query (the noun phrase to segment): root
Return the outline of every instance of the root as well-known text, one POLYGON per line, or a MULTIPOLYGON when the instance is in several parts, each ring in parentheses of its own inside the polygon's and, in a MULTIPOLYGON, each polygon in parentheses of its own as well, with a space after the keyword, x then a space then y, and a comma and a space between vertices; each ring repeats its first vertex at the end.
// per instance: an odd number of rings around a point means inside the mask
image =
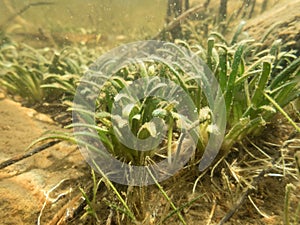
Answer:
POLYGON ((61 141, 51 141, 51 142, 44 144, 43 145, 38 147, 31 151, 24 154, 18 155, 12 158, 1 163, 0 164, 0 170, 5 168, 22 160, 26 158, 28 158, 50 147, 55 145, 56 144, 60 142, 61 141))

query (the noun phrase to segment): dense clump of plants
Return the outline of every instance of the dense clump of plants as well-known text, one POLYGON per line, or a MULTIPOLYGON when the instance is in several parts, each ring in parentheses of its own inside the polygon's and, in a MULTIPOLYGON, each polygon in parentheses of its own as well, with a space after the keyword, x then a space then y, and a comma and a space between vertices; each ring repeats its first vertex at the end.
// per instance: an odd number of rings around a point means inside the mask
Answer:
MULTIPOLYGON (((44 136, 37 141, 53 138, 68 140, 77 143, 77 136, 89 137, 85 140, 100 140, 111 155, 122 161, 132 165, 154 165, 163 159, 170 159, 180 144, 180 140, 182 128, 187 130, 191 127, 195 128, 196 135, 199 139, 192 159, 188 163, 190 167, 196 166, 205 153, 205 147, 209 138, 219 128, 213 126, 213 111, 210 107, 201 87, 196 80, 186 74, 175 66, 161 62, 142 62, 122 67, 107 81, 96 97, 95 112, 92 113, 84 107, 72 106, 70 110, 76 111, 87 120, 93 121, 93 125, 82 123, 78 121, 67 127, 75 129, 76 133, 57 133, 44 136), (149 93, 155 93, 162 84, 156 81, 158 77, 168 79, 180 86, 188 95, 196 107, 197 117, 196 121, 185 120, 183 128, 182 118, 186 118, 175 109, 178 102, 169 102, 150 95, 134 105, 129 100, 133 97, 128 93, 122 93, 122 96, 118 95, 122 89, 129 87, 134 80, 145 77, 149 83, 149 93), (140 139, 144 139, 158 136, 161 128, 151 121, 158 117, 168 129, 162 141, 156 148, 143 152, 137 151, 122 144, 117 133, 121 133, 124 126, 128 125, 135 136, 140 139), (112 113, 113 105, 116 98, 122 99, 123 113, 127 115, 126 122, 121 118, 116 118, 112 113), (87 128, 82 132, 79 128, 87 128)), ((277 40, 267 49, 261 49, 261 43, 251 39, 239 41, 243 24, 241 24, 229 42, 220 34, 215 32, 211 33, 205 42, 201 43, 191 39, 187 42, 176 40, 172 47, 189 49, 206 64, 219 83, 226 106, 226 127, 225 136, 217 159, 224 158, 231 152, 233 146, 245 138, 259 135, 272 120, 276 114, 280 113, 287 118, 298 132, 300 129, 285 111, 285 107, 300 96, 300 61, 293 50, 286 51, 281 40, 277 40)), ((48 48, 37 50, 25 45, 21 45, 14 43, 5 43, 0 46, 0 81, 8 93, 21 96, 28 104, 35 104, 46 100, 50 102, 58 99, 73 100, 81 77, 88 71, 87 65, 91 64, 96 57, 98 52, 86 48, 68 47, 58 52, 48 48)), ((113 183, 106 179, 108 184, 116 194, 123 208, 117 210, 125 213, 132 222, 138 220, 134 214, 113 183)), ((156 184, 173 209, 183 224, 186 224, 180 212, 182 208, 177 208, 157 181, 156 184)), ((102 149, 93 148, 90 141, 82 141, 80 145, 85 145, 101 155, 102 149)), ((92 205, 90 203, 89 212, 98 220, 92 205)), ((97 171, 107 178, 102 168, 96 167, 97 171)), ((90 88, 97 88, 97 83, 91 83, 90 88)), ((88 89, 83 91, 89 93, 88 89)), ((86 199, 87 195, 83 192, 86 199)))
MULTIPOLYGON (((154 62, 140 63, 129 66, 125 66, 115 73, 106 83, 97 98, 94 114, 79 107, 74 107, 70 109, 79 111, 89 119, 95 119, 95 125, 88 127, 92 132, 77 130, 74 135, 59 134, 46 136, 41 139, 60 138, 77 142, 76 136, 81 135, 101 141, 109 152, 117 158, 132 165, 154 165, 161 160, 170 158, 170 154, 174 154, 174 146, 177 146, 180 140, 180 119, 183 115, 179 115, 173 102, 167 102, 159 98, 149 97, 134 105, 125 103, 131 98, 130 94, 122 93, 124 114, 128 115, 128 121, 124 121, 120 118, 114 118, 111 112, 114 101, 119 92, 125 87, 129 87, 134 80, 143 77, 156 84, 152 91, 156 90, 160 84, 155 83, 157 76, 170 79, 185 90, 197 106, 198 122, 197 129, 199 140, 193 159, 189 162, 190 166, 197 165, 204 153, 205 146, 209 137, 212 133, 212 114, 202 89, 193 78, 189 77, 181 70, 175 71, 172 65, 154 62), (123 145, 116 134, 123 124, 128 123, 135 136, 141 139, 157 136, 160 128, 150 121, 156 117, 162 119, 169 129, 162 143, 155 148, 145 152, 136 151, 123 145), (118 128, 114 127, 113 120, 117 120, 118 128)), ((238 143, 246 137, 258 136, 271 121, 276 114, 282 113, 299 132, 300 128, 296 124, 288 115, 283 108, 299 97, 300 91, 299 81, 300 71, 300 60, 296 56, 294 51, 285 51, 280 40, 276 40, 269 49, 260 49, 261 45, 253 40, 237 41, 237 33, 229 44, 220 34, 214 33, 208 38, 205 46, 197 44, 191 45, 182 41, 177 41, 173 48, 181 47, 190 49, 205 62, 217 79, 222 90, 226 108, 226 117, 227 121, 225 136, 218 159, 226 157, 231 151, 233 145, 238 143)), ((42 87, 57 88, 62 91, 75 90, 78 83, 67 82, 66 84, 59 79, 59 75, 53 76, 52 83, 42 87)), ((134 214, 113 184, 109 183, 117 194, 131 220, 136 220, 134 214)), ((87 125, 79 122, 71 124, 69 128, 87 127, 87 125)), ((175 206, 174 210, 182 221, 185 221, 175 206)), ((92 149, 102 155, 102 149, 92 149)), ((95 167, 105 177, 101 167, 95 167)), ((162 187, 159 186, 162 193, 167 196, 162 187)), ((191 121, 187 121, 187 126, 192 126, 191 121)), ((91 142, 81 143, 88 146, 91 142)), ((98 85, 93 83, 91 87, 98 85)), ((73 91, 69 91, 71 97, 73 91)))
POLYGON ((32 105, 39 104, 43 102, 51 102, 63 100, 72 100, 72 97, 75 93, 77 82, 87 69, 88 65, 92 63, 93 61, 103 50, 99 48, 100 49, 89 50, 85 47, 66 47, 60 50, 49 48, 36 49, 28 45, 14 42, 6 37, 7 41, 3 41, 0 46, 0 82, 8 94, 10 94, 21 97, 23 102, 28 105, 32 105))
MULTIPOLYGON (((278 112, 283 113, 299 132, 299 128, 285 112, 283 108, 300 96, 299 81, 299 70, 300 60, 296 56, 294 51, 283 51, 281 41, 277 39, 269 49, 261 50, 261 45, 253 40, 245 40, 237 42, 237 33, 229 44, 218 33, 213 33, 207 42, 206 46, 197 45, 191 45, 181 41, 176 42, 179 46, 190 49, 205 62, 217 79, 224 97, 226 107, 227 129, 222 147, 222 155, 226 155, 234 144, 248 135, 259 135, 264 128, 278 112)), ((106 143, 106 147, 118 157, 124 157, 128 160, 139 161, 143 159, 137 159, 133 152, 120 144, 115 136, 111 120, 111 110, 116 96, 124 87, 128 87, 134 80, 143 77, 155 80, 157 76, 170 79, 187 91, 197 108, 198 115, 209 107, 200 86, 182 71, 174 71, 172 65, 157 63, 142 63, 123 68, 119 71, 105 84, 97 102, 96 109, 98 124, 101 128, 99 132, 99 138, 106 143)), ((176 140, 172 135, 178 128, 178 120, 179 116, 172 104, 157 98, 149 98, 138 105, 130 106, 125 104, 124 108, 128 110, 130 128, 136 136, 144 139, 150 136, 156 136, 155 129, 150 121, 158 111, 167 125, 173 120, 172 131, 166 141, 167 146, 171 147, 176 140)), ((41 88, 56 88, 65 93, 74 94, 79 76, 83 72, 78 69, 74 71, 71 66, 66 63, 58 67, 53 65, 54 58, 48 69, 52 68, 53 73, 45 75, 43 81, 52 81, 48 84, 43 84, 41 88), (73 79, 72 74, 76 74, 77 78, 73 79), (66 70, 65 74, 59 74, 66 70)), ((206 125, 199 125, 199 133, 203 140, 199 140, 198 149, 202 156, 209 132, 207 124, 211 123, 208 108, 206 125)), ((120 125, 126 121, 118 121, 120 125)), ((123 98, 130 98, 129 95, 123 98)), ((8 73, 5 78, 8 79, 8 73)))

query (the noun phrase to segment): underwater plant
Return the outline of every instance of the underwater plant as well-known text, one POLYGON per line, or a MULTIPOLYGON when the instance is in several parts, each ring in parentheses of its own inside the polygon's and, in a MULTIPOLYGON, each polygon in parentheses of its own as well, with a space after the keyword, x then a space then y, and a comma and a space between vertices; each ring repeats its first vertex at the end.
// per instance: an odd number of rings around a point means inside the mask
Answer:
POLYGON ((74 46, 72 47, 66 47, 59 51, 50 48, 36 49, 25 44, 20 44, 13 42, 7 42, 0 46, 0 82, 9 94, 20 96, 25 104, 30 105, 39 104, 43 102, 50 102, 62 100, 71 100, 73 95, 75 94, 77 83, 87 68, 87 67, 101 50, 102 49, 94 49, 94 51, 88 51, 85 47, 79 48, 74 46))
MULTIPOLYGON (((194 77, 189 76, 180 68, 158 60, 145 62, 141 61, 123 66, 107 79, 100 91, 97 82, 85 81, 88 87, 79 90, 82 94, 96 100, 94 105, 85 104, 72 106, 69 110, 75 112, 80 113, 81 117, 65 128, 72 128, 76 132, 49 133, 35 142, 48 139, 58 139, 67 140, 88 147, 97 155, 104 158, 103 149, 99 149, 95 143, 99 140, 111 155, 125 164, 133 166, 154 166, 162 160, 173 162, 170 156, 179 153, 182 128, 196 127, 194 134, 198 139, 195 151, 191 160, 186 163, 190 166, 197 166, 205 153, 205 148, 210 136, 215 135, 212 124, 214 114, 205 95, 203 88, 194 77), (162 93, 176 91, 166 88, 166 84, 160 83, 160 79, 168 79, 180 86, 196 106, 197 121, 189 120, 176 109, 178 102, 174 101, 169 102, 162 98, 149 95, 132 104, 132 93, 121 91, 129 87, 139 78, 147 80, 147 87, 148 93, 162 93), (141 140, 159 136, 162 129, 159 125, 163 125, 167 128, 166 134, 155 148, 150 148, 145 151, 139 151, 123 144, 122 139, 127 137, 122 135, 125 126, 130 128, 135 137, 141 140), (124 118, 114 116, 113 111, 116 100, 120 102, 120 111, 124 118), (158 119, 161 123, 152 123, 153 119, 158 119), (90 124, 81 122, 90 120, 90 124), (77 139, 82 135, 86 139, 77 139)), ((277 39, 269 49, 261 49, 261 43, 250 40, 237 40, 243 25, 241 23, 231 41, 227 41, 220 33, 212 32, 205 45, 198 43, 191 44, 177 39, 176 44, 168 43, 169 47, 185 52, 181 49, 189 49, 207 65, 219 84, 225 104, 226 131, 217 160, 223 159, 232 151, 232 147, 247 137, 259 136, 278 112, 283 114, 298 132, 300 130, 296 123, 289 117, 284 108, 300 96, 299 78, 300 74, 300 61, 293 50, 284 50, 281 41, 277 39)), ((85 67, 80 67, 81 63, 67 63, 56 53, 46 68, 48 75, 42 78, 48 82, 42 86, 45 90, 54 88, 63 93, 68 93, 68 99, 72 100, 78 87, 80 76, 72 77, 76 73, 83 75, 85 71, 90 71, 85 67)), ((108 182, 122 203, 129 220, 135 221, 136 219, 128 205, 120 195, 114 183, 108 182)), ((149 169, 149 174, 169 202, 171 201, 149 169)), ((95 162, 91 162, 104 178, 109 181, 102 169, 95 162)), ((180 219, 184 221, 179 209, 175 205, 170 203, 180 219)), ((108 68, 115 63, 112 58, 104 65, 108 68)), ((95 213, 89 204, 91 214, 95 213)), ((202 69, 195 73, 204 73, 202 69)), ((142 87, 134 86, 137 90, 142 87)), ((95 67, 93 72, 98 72, 95 67)))
MULTIPOLYGON (((76 122, 66 127, 75 129, 75 134, 62 133, 50 134, 43 137, 38 141, 55 138, 67 140, 91 147, 97 154, 101 155, 102 149, 93 148, 91 140, 100 140, 111 154, 118 159, 130 165, 154 165, 161 160, 170 158, 170 154, 174 154, 174 146, 178 146, 182 124, 180 120, 183 116, 176 111, 176 102, 167 102, 163 99, 149 95, 140 102, 132 104, 127 100, 132 98, 131 94, 121 90, 129 86, 136 78, 143 77, 149 81, 149 93, 159 90, 160 84, 155 81, 160 77, 168 78, 184 89, 198 108, 197 113, 200 118, 197 129, 199 140, 193 159, 187 163, 191 165, 197 165, 203 155, 208 138, 212 133, 210 125, 212 121, 211 112, 206 98, 197 82, 180 70, 174 71, 172 66, 158 62, 141 62, 120 68, 105 84, 96 97, 95 114, 83 107, 73 106, 70 110, 76 111, 88 121, 95 121, 94 125, 76 122), (163 124, 166 124, 169 130, 161 143, 156 148, 141 152, 124 145, 120 139, 123 125, 128 124, 135 136, 141 139, 157 136, 160 129, 157 124, 150 122, 154 118, 160 118, 163 124), (112 110, 117 97, 122 104, 122 112, 127 117, 126 121, 119 117, 114 117, 112 110), (86 142, 76 139, 76 135, 87 136, 86 142)), ((177 45, 168 44, 177 49, 179 45, 191 49, 198 56, 203 59, 217 79, 224 96, 227 122, 224 140, 217 158, 222 160, 231 152, 232 146, 247 137, 259 136, 264 129, 278 112, 282 113, 299 132, 299 128, 288 115, 283 108, 299 97, 300 92, 299 83, 299 71, 300 61, 292 51, 281 50, 281 42, 276 40, 270 49, 260 50, 260 45, 252 40, 242 41, 227 45, 217 34, 213 34, 214 38, 208 39, 206 48, 199 45, 191 46, 182 41, 177 41, 177 45)), ((88 95, 90 89, 81 89, 88 95)), ((91 87, 97 87, 97 83, 92 83, 91 87)), ((191 125, 191 121, 185 120, 186 124, 191 125)), ((103 169, 98 166, 99 172, 103 169)))

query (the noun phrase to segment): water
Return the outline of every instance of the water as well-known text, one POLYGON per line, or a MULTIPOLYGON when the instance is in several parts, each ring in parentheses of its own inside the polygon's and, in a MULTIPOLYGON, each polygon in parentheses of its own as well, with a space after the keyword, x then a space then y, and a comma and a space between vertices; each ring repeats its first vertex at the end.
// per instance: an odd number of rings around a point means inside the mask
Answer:
MULTIPOLYGON (((52 1, 43 1, 54 3, 50 5, 43 5, 33 6, 28 9, 22 14, 22 18, 15 20, 8 25, 8 30, 14 32, 35 32, 39 29, 54 32, 67 32, 96 33, 101 34, 104 36, 118 36, 122 35, 128 37, 128 39, 144 38, 148 36, 152 36, 159 32, 162 28, 164 24, 167 4, 167 0, 84 0, 54 0, 52 1)), ((10 16, 19 11, 27 5, 31 3, 40 2, 36 0, 29 0, 25 1, 19 0, 2 0, 0 3, 0 24, 3 24, 10 16)))
MULTIPOLYGON (((31 42, 30 44, 34 44, 35 38, 42 33, 50 33, 55 36, 70 34, 82 35, 91 34, 100 35, 104 40, 115 41, 119 38, 122 43, 136 40, 149 39, 154 36, 164 27, 168 0, 71 0, 0 0, 0 27, 5 23, 5 31, 10 34, 17 34, 22 36, 20 41, 31 42), (7 23, 7 19, 27 6, 32 3, 38 2, 47 2, 53 4, 33 6, 28 9, 18 18, 7 23), (23 38, 27 35, 27 40, 23 38)), ((243 5, 244 0, 228 1, 228 10, 229 16, 243 5)), ((220 0, 210 0, 209 9, 211 13, 218 12, 220 0)), ((256 13, 260 11, 265 0, 256 0, 256 13)), ((197 4, 203 4, 205 0, 190 0, 191 7, 197 4)), ((268 7, 283 0, 268 0, 268 7)), ((86 37, 78 37, 80 43, 86 37)))

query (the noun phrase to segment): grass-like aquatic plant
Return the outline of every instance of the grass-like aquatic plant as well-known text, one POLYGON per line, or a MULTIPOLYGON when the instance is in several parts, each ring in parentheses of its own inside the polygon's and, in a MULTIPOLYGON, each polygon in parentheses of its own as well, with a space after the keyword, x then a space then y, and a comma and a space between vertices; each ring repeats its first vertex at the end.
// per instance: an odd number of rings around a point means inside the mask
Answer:
POLYGON ((62 98, 68 100, 70 100, 75 93, 77 84, 76 84, 94 58, 96 58, 97 52, 101 52, 99 49, 87 52, 85 47, 80 48, 74 47, 67 47, 59 51, 49 48, 35 49, 25 44, 20 44, 13 42, 5 42, 0 45, 0 82, 9 94, 20 96, 25 104, 32 105, 39 103, 56 101, 62 98))
MULTIPOLYGON (((140 77, 146 77, 151 84, 159 76, 173 80, 184 89, 199 108, 198 112, 199 116, 198 132, 200 138, 194 158, 190 163, 197 163, 203 154, 204 148, 210 135, 209 125, 211 121, 209 105, 201 89, 191 77, 186 76, 183 71, 173 71, 168 64, 139 62, 140 63, 124 67, 108 80, 97 97, 95 119, 89 111, 74 107, 70 110, 79 110, 90 119, 97 122, 92 126, 86 124, 74 123, 69 128, 90 126, 91 130, 96 130, 98 134, 90 133, 78 133, 82 135, 89 136, 100 140, 112 155, 133 165, 151 165, 160 160, 168 158, 179 140, 180 115, 175 110, 174 104, 155 97, 149 97, 138 103, 126 105, 127 99, 131 98, 130 93, 121 92, 123 101, 122 112, 127 115, 128 122, 112 116, 111 111, 116 97, 124 87, 128 87, 134 80, 140 77), (159 117, 168 126, 169 130, 163 142, 154 149, 144 152, 136 151, 122 144, 115 132, 122 128, 122 124, 129 123, 132 131, 137 137, 142 139, 157 135, 159 128, 154 124, 150 122, 153 117, 159 117), (113 120, 117 121, 118 127, 113 127, 113 120)), ((220 151, 219 158, 224 157, 231 151, 232 146, 247 136, 258 136, 278 112, 283 114, 299 132, 299 127, 293 122, 284 109, 289 103, 298 98, 300 93, 299 84, 299 71, 300 61, 292 51, 282 51, 280 41, 275 41, 270 49, 260 50, 260 45, 252 40, 239 42, 232 45, 218 42, 218 35, 212 35, 216 38, 208 38, 207 47, 198 45, 191 46, 184 42, 178 42, 177 44, 190 48, 200 57, 204 60, 217 78, 225 99, 227 123, 225 137, 220 151)), ((55 136, 50 135, 44 138, 54 138, 71 139, 75 142, 79 141, 72 137, 59 134, 55 136)), ((157 86, 152 86, 154 92, 157 86)), ((130 218, 134 219, 130 211, 130 218)), ((128 205, 123 205, 128 210, 128 205)), ((84 142, 80 144, 90 145, 84 142)), ((176 213, 178 208, 174 207, 176 213)))
MULTIPOLYGON (((170 79, 182 88, 188 95, 196 106, 198 117, 197 132, 198 141, 196 151, 190 164, 197 164, 204 153, 205 146, 212 132, 212 113, 207 100, 196 80, 189 76, 183 71, 161 62, 141 62, 122 67, 106 82, 96 98, 95 113, 73 105, 70 109, 78 112, 94 125, 76 122, 66 128, 89 128, 91 132, 77 130, 74 135, 67 133, 49 134, 36 141, 53 138, 67 140, 91 147, 95 151, 100 154, 102 150, 96 148, 89 142, 76 139, 76 135, 82 135, 95 140, 100 140, 110 153, 115 157, 131 165, 153 165, 163 159, 167 159, 171 162, 170 157, 180 142, 180 133, 182 126, 182 116, 176 110, 176 102, 169 102, 158 97, 148 96, 141 101, 134 104, 129 103, 132 97, 130 93, 122 92, 122 95, 118 95, 124 87, 129 87, 132 82, 140 77, 148 79, 149 84, 149 93, 157 91, 158 87, 156 81, 158 77, 170 79), (163 140, 156 148, 141 152, 124 145, 120 139, 123 127, 127 123, 133 133, 139 140, 157 136, 161 128, 151 121, 154 118, 158 118, 168 128, 163 140), (127 117, 126 121, 119 117, 115 117, 112 113, 113 106, 117 97, 122 104, 122 113, 127 117)), ((288 115, 285 111, 286 106, 299 97, 300 93, 299 79, 300 75, 300 61, 293 50, 287 51, 282 48, 281 40, 276 40, 269 49, 261 49, 261 44, 252 40, 238 41, 238 36, 241 32, 242 23, 231 41, 226 41, 222 34, 212 33, 205 44, 191 44, 181 41, 177 41, 177 45, 171 44, 176 49, 178 45, 190 49, 206 63, 218 81, 225 101, 227 122, 225 136, 218 158, 225 157, 231 150, 233 145, 248 136, 258 136, 278 112, 283 114, 299 132, 300 129, 288 115)), ((75 48, 69 48, 57 53, 45 48, 43 53, 26 47, 20 53, 15 45, 1 46, 0 52, 1 62, 1 82, 6 88, 9 93, 18 94, 32 103, 40 101, 47 97, 47 91, 55 89, 60 97, 65 94, 68 99, 72 99, 77 87, 80 76, 88 69, 82 65, 90 64, 90 58, 81 51, 75 48)), ((135 220, 135 216, 123 198, 118 197, 130 219, 135 220)), ((171 204, 181 221, 185 221, 175 206, 171 204)), ((118 196, 118 191, 112 182, 108 183, 118 196)), ((186 120, 187 125, 191 126, 193 121, 186 120)), ((91 83, 91 87, 97 88, 97 84, 91 83)), ((167 200, 171 201, 167 195, 162 191, 167 200)), ((82 90, 88 94, 90 90, 82 90)))
POLYGON ((221 155, 227 154, 235 143, 247 136, 255 135, 259 135, 266 125, 271 122, 274 115, 279 112, 293 125, 299 133, 299 128, 292 120, 285 111, 284 107, 299 97, 300 93, 299 81, 300 73, 300 61, 296 54, 296 50, 284 50, 284 45, 281 40, 275 40, 269 49, 262 49, 263 42, 274 28, 272 26, 263 36, 260 43, 252 39, 239 41, 239 37, 246 22, 241 22, 238 26, 236 32, 232 34, 232 39, 229 41, 219 33, 212 31, 206 43, 196 42, 199 38, 193 29, 197 29, 194 27, 189 28, 194 35, 189 41, 190 45, 185 42, 179 41, 182 45, 194 50, 207 64, 211 69, 217 78, 224 95, 226 104, 227 130, 223 144, 221 155))
MULTIPOLYGON (((241 28, 238 29, 229 45, 220 34, 214 33, 207 41, 207 46, 195 45, 190 45, 182 41, 177 41, 179 45, 189 48, 204 61, 214 74, 218 81, 225 100, 227 121, 225 137, 221 149, 220 157, 227 155, 234 144, 238 142, 246 136, 259 135, 276 113, 281 112, 299 132, 299 128, 285 112, 284 107, 294 100, 299 97, 299 70, 300 60, 296 56, 294 51, 283 51, 280 40, 275 41, 269 49, 261 50, 261 45, 253 40, 236 41, 241 28)), ((106 82, 97 98, 95 118, 86 110, 86 115, 91 120, 96 119, 96 124, 89 128, 97 130, 98 139, 102 141, 107 149, 116 157, 135 164, 142 165, 146 163, 146 158, 161 157, 170 158, 170 153, 178 140, 182 115, 178 114, 174 106, 179 103, 171 103, 157 97, 149 96, 137 104, 129 104, 130 94, 122 93, 122 113, 127 115, 128 122, 112 115, 112 110, 116 96, 124 88, 129 86, 134 80, 142 77, 155 84, 156 77, 161 77, 172 80, 186 92, 197 107, 199 116, 206 112, 205 119, 199 117, 199 122, 197 152, 198 157, 202 157, 212 127, 208 126, 211 122, 209 105, 201 89, 195 80, 179 69, 175 72, 173 66, 159 62, 139 62, 139 63, 121 68, 106 82), (122 135, 117 136, 116 132, 122 134, 122 126, 128 123, 133 134, 140 139, 144 139, 157 136, 161 128, 157 127, 151 120, 156 117, 161 119, 169 128, 164 141, 154 149, 143 152, 128 148, 119 139, 122 135)), ((52 74, 46 74, 43 79, 48 84, 43 84, 42 88, 56 88, 71 96, 75 93, 78 78, 72 74, 81 74, 78 62, 83 60, 75 61, 67 57, 69 53, 60 61, 59 54, 54 54, 51 63, 47 68, 52 74), (67 58, 72 64, 62 60, 67 58)), ((73 127, 88 126, 79 123, 74 123, 68 127, 73 127)), ((149 92, 154 92, 159 89, 154 85, 149 92)), ((73 106, 72 110, 78 110, 85 114, 82 109, 73 106)), ((63 50, 69 52, 73 50, 63 50)))
MULTIPOLYGON (((218 80, 225 100, 227 124, 227 129, 221 149, 220 157, 227 155, 233 145, 247 136, 259 135, 276 114, 280 112, 291 122, 295 129, 300 130, 284 110, 284 107, 300 96, 299 81, 299 70, 300 60, 296 58, 294 51, 281 51, 279 42, 275 41, 270 49, 259 51, 260 45, 252 40, 227 45, 219 42, 213 38, 208 38, 206 51, 201 45, 190 46, 182 41, 177 43, 191 49, 206 62, 218 80)), ((154 97, 145 98, 143 102, 133 105, 126 100, 131 98, 130 94, 122 93, 123 103, 123 114, 128 115, 128 122, 132 131, 136 137, 143 139, 157 136, 160 128, 150 121, 156 116, 160 117, 169 128, 165 141, 155 149, 145 152, 136 151, 125 146, 117 139, 123 135, 116 136, 116 132, 121 132, 122 127, 127 121, 114 117, 111 113, 115 98, 122 88, 127 87, 135 79, 146 76, 151 84, 158 76, 165 77, 174 81, 186 91, 197 107, 199 116, 208 108, 207 118, 201 122, 199 118, 199 141, 197 145, 197 156, 202 157, 212 127, 208 125, 211 121, 208 103, 201 89, 194 80, 182 71, 174 71, 170 65, 157 63, 142 63, 122 68, 104 87, 99 97, 96 115, 97 124, 94 128, 98 131, 99 139, 104 142, 109 151, 116 156, 134 164, 144 165, 146 158, 155 156, 170 157, 171 148, 178 142, 181 115, 176 112, 175 107, 162 99, 154 97), (113 127, 112 120, 116 120, 119 127, 113 127), (161 153, 160 149, 166 149, 165 153, 161 153)), ((153 85, 153 91, 159 88, 153 85)), ((78 123, 71 126, 80 126, 78 123)))

